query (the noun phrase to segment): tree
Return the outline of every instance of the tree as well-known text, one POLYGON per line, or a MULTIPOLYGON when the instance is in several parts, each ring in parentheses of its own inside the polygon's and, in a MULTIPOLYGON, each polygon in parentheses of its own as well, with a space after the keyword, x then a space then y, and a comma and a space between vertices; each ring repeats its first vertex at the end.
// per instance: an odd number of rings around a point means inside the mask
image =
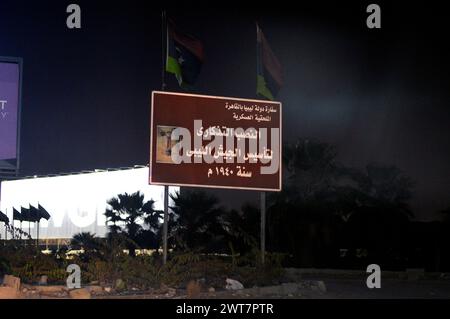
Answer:
POLYGON ((440 251, 440 255, 439 257, 443 260, 440 260, 441 266, 444 269, 440 269, 441 272, 442 270, 449 271, 450 269, 450 207, 440 211, 443 216, 443 220, 441 223, 439 238, 439 242, 438 246, 440 251))
POLYGON ((443 222, 447 224, 450 224, 450 207, 445 209, 440 212, 443 216, 443 222))
POLYGON ((405 233, 408 220, 412 215, 407 201, 411 198, 412 180, 394 166, 370 164, 363 170, 346 167, 338 162, 336 150, 330 144, 300 138, 296 143, 285 145, 283 153, 284 172, 283 191, 269 195, 268 216, 268 249, 290 253, 295 264, 307 267, 325 265, 330 266, 334 262, 338 262, 338 249, 353 245, 377 247, 377 251, 384 252, 388 249, 381 249, 379 237, 383 234, 382 242, 386 243, 391 240, 398 247, 406 237, 405 233))
MULTIPOLYGON (((70 244, 72 248, 85 250, 84 252, 80 257, 82 260, 87 261, 93 257, 98 257, 102 258, 102 248, 104 247, 102 241, 97 237, 89 232, 82 232, 74 235, 71 240, 70 244)), ((57 255, 62 256, 66 255, 67 251, 63 249, 57 252, 57 255)))
POLYGON ((408 217, 412 217, 412 213, 407 202, 412 198, 412 188, 414 184, 411 178, 407 176, 396 166, 373 163, 366 166, 364 171, 353 170, 352 178, 357 182, 359 189, 363 195, 363 206, 378 207, 394 211, 394 212, 408 217))
POLYGON ((227 234, 223 226, 224 209, 220 206, 218 198, 203 191, 187 191, 182 194, 180 192, 170 196, 175 204, 171 208, 173 212, 171 216, 170 231, 170 235, 176 248, 192 250, 196 250, 208 252, 222 250, 226 248, 226 239, 227 234))
POLYGON ((155 248, 156 236, 159 225, 159 219, 161 216, 161 212, 154 209, 154 201, 150 200, 146 202, 144 200, 144 195, 138 191, 132 194, 125 193, 111 199, 107 202, 109 206, 104 213, 107 218, 108 227, 111 235, 118 234, 126 235, 128 239, 127 247, 131 256, 135 256, 135 250, 139 243, 146 244, 155 248), (149 241, 149 237, 153 239, 149 241))
POLYGON ((342 175, 336 160, 337 153, 333 146, 313 140, 304 139, 300 139, 294 144, 286 144, 283 151, 283 162, 286 169, 284 182, 289 198, 293 200, 305 200, 326 192, 334 186, 336 180, 342 175))
POLYGON ((334 258, 330 252, 335 252, 337 248, 336 232, 339 227, 339 221, 338 215, 341 209, 336 206, 337 191, 341 189, 343 180, 347 177, 342 167, 336 160, 337 153, 333 146, 313 140, 300 139, 295 143, 285 145, 283 150, 284 178, 282 192, 271 194, 268 198, 268 220, 267 224, 268 230, 268 249, 289 253, 294 264, 304 266, 314 266, 320 263, 330 262, 328 258, 334 258))
POLYGON ((233 210, 226 212, 223 222, 224 228, 229 235, 228 242, 232 245, 232 249, 240 253, 248 252, 258 246, 260 235, 260 209, 250 204, 246 204, 242 206, 241 211, 233 210))
POLYGON ((408 244, 408 227, 410 219, 413 215, 409 206, 408 201, 412 196, 413 181, 394 165, 373 164, 366 165, 364 170, 352 170, 351 175, 356 184, 356 188, 358 192, 356 208, 349 218, 346 227, 346 239, 347 245, 354 249, 359 248, 368 248, 369 258, 379 263, 389 263, 391 267, 404 267, 408 244))
POLYGON ((95 234, 91 234, 90 232, 82 232, 74 235, 71 240, 71 246, 77 247, 82 249, 86 251, 93 251, 99 248, 100 243, 97 237, 95 237, 95 234))

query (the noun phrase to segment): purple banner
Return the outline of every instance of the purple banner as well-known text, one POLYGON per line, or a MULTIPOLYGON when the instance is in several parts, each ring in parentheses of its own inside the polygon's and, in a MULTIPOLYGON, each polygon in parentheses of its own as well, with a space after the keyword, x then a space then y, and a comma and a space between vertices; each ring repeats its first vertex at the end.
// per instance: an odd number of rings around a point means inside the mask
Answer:
POLYGON ((19 63, 0 62, 0 160, 14 160, 17 156, 17 135, 19 91, 20 80, 19 75, 19 63))

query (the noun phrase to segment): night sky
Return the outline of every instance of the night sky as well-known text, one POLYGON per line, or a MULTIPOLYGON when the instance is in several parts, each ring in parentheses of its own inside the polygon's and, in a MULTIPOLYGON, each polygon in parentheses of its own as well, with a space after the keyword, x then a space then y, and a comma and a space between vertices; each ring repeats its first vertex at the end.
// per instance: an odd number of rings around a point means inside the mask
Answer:
MULTIPOLYGON (((180 27, 200 38, 205 46, 206 60, 193 93, 250 98, 255 98, 256 74, 256 34, 254 21, 258 20, 271 46, 284 68, 285 83, 278 97, 284 107, 284 140, 292 141, 299 137, 308 137, 335 144, 342 164, 360 167, 372 162, 396 165, 416 181, 412 206, 417 219, 439 219, 438 211, 450 206, 450 124, 448 51, 445 47, 448 31, 444 9, 427 1, 427 7, 414 7, 406 1, 394 7, 379 1, 382 11, 382 30, 370 30, 365 26, 367 2, 359 1, 338 7, 326 4, 270 7, 235 6, 230 2, 226 8, 211 8, 205 4, 170 6, 168 12, 180 27)), ((1 0, 0 5, 0 56, 18 56, 24 59, 23 103, 21 142, 21 175, 47 174, 148 163, 150 92, 161 88, 161 6, 152 6, 143 1, 128 1, 115 4, 105 1, 23 1, 1 0), (74 2, 82 7, 82 30, 69 30, 66 26, 66 6, 74 2)), ((240 201, 257 198, 255 192, 216 191, 226 199, 238 197, 240 201)), ((173 77, 168 74, 168 90, 180 91, 173 77)))

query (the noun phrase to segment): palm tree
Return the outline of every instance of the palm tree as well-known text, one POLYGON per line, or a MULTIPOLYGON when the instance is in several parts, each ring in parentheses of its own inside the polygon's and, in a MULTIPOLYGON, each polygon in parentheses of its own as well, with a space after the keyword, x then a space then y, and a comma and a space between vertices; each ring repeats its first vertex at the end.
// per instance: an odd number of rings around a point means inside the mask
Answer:
POLYGON ((282 192, 270 194, 268 200, 268 206, 267 239, 268 249, 288 253, 292 256, 292 260, 296 265, 309 266, 314 266, 318 259, 324 259, 324 251, 332 249, 338 243, 333 237, 339 225, 336 217, 346 206, 342 205, 336 206, 338 190, 345 186, 346 172, 336 159, 337 154, 335 148, 329 144, 307 139, 300 139, 295 143, 285 145, 283 149, 284 177, 282 192))
POLYGON ((285 184, 290 197, 294 196, 299 200, 307 199, 315 196, 328 190, 340 176, 339 165, 336 160, 337 153, 334 147, 326 143, 305 139, 300 139, 294 144, 289 144, 284 147, 283 152, 283 161, 286 167, 285 184))
POLYGON ((412 198, 412 188, 414 184, 411 178, 403 174, 403 173, 398 167, 373 163, 368 165, 367 165, 364 171, 354 171, 352 177, 358 184, 359 189, 365 197, 364 205, 373 207, 376 206, 391 210, 393 209, 398 213, 405 216, 412 217, 412 214, 407 203, 412 198))
POLYGON ((222 218, 225 214, 223 208, 219 206, 219 202, 218 198, 203 191, 188 191, 182 194, 179 192, 171 196, 175 206, 171 207, 173 212, 170 233, 176 247, 190 250, 194 249, 206 251, 217 251, 217 249, 226 249, 226 231, 224 230, 222 218))
POLYGON ((71 240, 71 246, 79 247, 84 250, 88 252, 89 251, 93 251, 99 248, 100 243, 97 237, 95 237, 95 234, 91 234, 90 232, 82 232, 74 235, 71 240))
POLYGON ((260 209, 254 205, 248 204, 244 204, 239 212, 233 209, 226 213, 223 222, 224 227, 229 235, 229 240, 235 250, 241 253, 248 252, 258 246, 260 235, 260 209))
POLYGON ((443 215, 443 219, 444 223, 450 224, 450 207, 448 208, 447 208, 439 212, 443 215))
POLYGON ((353 169, 351 176, 357 185, 358 196, 357 207, 346 223, 347 247, 354 248, 368 248, 369 257, 378 260, 380 264, 385 263, 390 263, 390 267, 403 267, 406 260, 406 254, 409 245, 408 236, 410 219, 413 215, 408 202, 412 195, 413 181, 395 166, 371 163, 363 171, 353 169))
POLYGON ((144 200, 144 195, 138 191, 132 194, 124 193, 112 198, 107 202, 109 206, 105 212, 110 233, 112 236, 119 233, 127 236, 128 240, 127 247, 131 256, 135 256, 135 250, 139 241, 142 237, 144 232, 151 232, 155 234, 159 225, 159 219, 161 215, 161 212, 154 209, 154 201, 150 200, 146 202, 144 200), (143 228, 144 224, 148 228, 143 228))

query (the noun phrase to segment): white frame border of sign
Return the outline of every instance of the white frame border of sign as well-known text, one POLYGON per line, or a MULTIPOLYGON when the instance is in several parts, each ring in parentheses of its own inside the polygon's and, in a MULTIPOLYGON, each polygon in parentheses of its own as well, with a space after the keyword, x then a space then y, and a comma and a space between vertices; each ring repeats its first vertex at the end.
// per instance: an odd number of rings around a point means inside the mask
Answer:
MULTIPOLYGON (((21 135, 21 123, 22 101, 22 93, 23 71, 23 59, 20 57, 14 57, 0 56, 0 62, 7 63, 13 63, 18 64, 19 68, 18 102, 17 119, 17 130, 16 153, 16 164, 14 168, 10 169, 7 167, 0 166, 0 170, 9 170, 14 173, 14 176, 18 174, 20 167, 20 157, 21 135)), ((0 172, 0 177, 2 177, 1 174, 0 172)), ((6 177, 11 177, 10 175, 6 177)))
POLYGON ((266 192, 264 191, 274 191, 278 192, 282 190, 282 119, 282 103, 277 101, 271 101, 241 98, 217 96, 183 93, 164 91, 152 91, 151 98, 150 143, 149 179, 149 183, 154 185, 173 186, 195 187, 219 189, 227 189, 250 190, 266 192), (242 101, 275 104, 280 106, 280 114, 279 125, 280 129, 279 140, 279 188, 266 188, 244 187, 240 187, 216 185, 193 184, 175 183, 153 182, 152 179, 152 170, 153 148, 153 130, 154 96, 156 94, 176 95, 218 99, 230 99, 240 101, 242 101))

